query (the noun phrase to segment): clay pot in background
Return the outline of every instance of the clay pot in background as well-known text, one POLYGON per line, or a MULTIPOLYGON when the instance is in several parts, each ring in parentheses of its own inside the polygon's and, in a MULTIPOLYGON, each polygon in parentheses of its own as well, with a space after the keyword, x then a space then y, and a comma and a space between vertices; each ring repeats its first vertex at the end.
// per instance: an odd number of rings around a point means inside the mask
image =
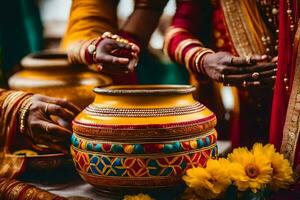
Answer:
POLYGON ((90 104, 93 100, 95 95, 92 91, 94 87, 107 85, 111 85, 112 81, 109 77, 89 71, 87 67, 82 65, 75 65, 69 64, 66 53, 57 51, 42 51, 42 52, 31 54, 22 59, 21 65, 25 68, 13 75, 9 80, 9 88, 16 90, 29 91, 29 92, 67 99, 72 102, 83 108, 90 104))

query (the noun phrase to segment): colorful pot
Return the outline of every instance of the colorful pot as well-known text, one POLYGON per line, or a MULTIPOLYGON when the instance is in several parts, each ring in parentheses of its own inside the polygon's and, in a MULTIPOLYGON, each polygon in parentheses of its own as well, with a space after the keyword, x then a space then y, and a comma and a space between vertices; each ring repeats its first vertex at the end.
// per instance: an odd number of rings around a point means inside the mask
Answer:
POLYGON ((22 59, 21 65, 25 68, 12 76, 9 80, 9 85, 11 89, 27 91, 46 95, 54 97, 64 98, 74 103, 83 108, 90 104, 93 100, 95 95, 92 91, 93 87, 108 85, 112 83, 111 79, 103 75, 89 71, 87 66, 69 64, 66 54, 58 51, 46 51, 32 54, 31 54, 22 59))
POLYGON ((194 99, 192 94, 195 90, 194 86, 158 85, 149 85, 147 86, 112 86, 94 89, 96 96, 95 101, 79 114, 73 122, 73 131, 71 153, 77 169, 82 178, 99 189, 138 188, 147 188, 173 186, 182 182, 182 177, 189 168, 205 165, 208 158, 217 157, 217 134, 214 128, 216 124, 216 117, 210 110, 194 99))

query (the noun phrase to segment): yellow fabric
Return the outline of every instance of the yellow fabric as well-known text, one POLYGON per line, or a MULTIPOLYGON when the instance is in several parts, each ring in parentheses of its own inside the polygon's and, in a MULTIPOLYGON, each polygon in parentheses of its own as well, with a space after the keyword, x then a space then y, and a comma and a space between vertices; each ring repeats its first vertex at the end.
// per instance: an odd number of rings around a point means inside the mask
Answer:
POLYGON ((242 12, 243 12, 245 23, 248 27, 257 46, 257 48, 259 48, 261 52, 265 52, 265 48, 266 48, 262 42, 261 37, 264 36, 271 36, 267 28, 259 11, 258 5, 256 1, 255 1, 244 0, 240 2, 242 12))
POLYGON ((25 165, 25 156, 16 156, 11 154, 10 150, 13 138, 18 131, 18 127, 16 127, 18 118, 18 112, 21 106, 23 101, 27 98, 29 98, 28 94, 23 92, 18 92, 6 91, 0 88, 0 178, 11 178, 15 177, 21 173, 25 165))
POLYGON ((119 0, 73 0, 68 24, 66 32, 61 45, 62 48, 65 49, 72 43, 79 40, 86 40, 94 38, 98 36, 103 32, 108 31, 115 32, 118 26, 117 23, 117 17, 116 13, 117 7, 119 0))

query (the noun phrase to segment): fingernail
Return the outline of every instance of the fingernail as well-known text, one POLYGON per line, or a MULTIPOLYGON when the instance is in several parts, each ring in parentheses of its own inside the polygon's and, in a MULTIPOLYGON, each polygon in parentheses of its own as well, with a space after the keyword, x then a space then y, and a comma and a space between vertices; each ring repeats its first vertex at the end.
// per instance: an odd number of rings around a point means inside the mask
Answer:
POLYGON ((129 59, 127 58, 119 58, 119 61, 122 62, 129 62, 129 59))
POLYGON ((101 71, 102 71, 103 67, 100 65, 98 65, 98 70, 101 71))
POLYGON ((137 51, 139 51, 139 49, 136 45, 132 45, 132 50, 137 51))
POLYGON ((261 59, 265 59, 269 56, 266 55, 263 55, 262 54, 261 59))

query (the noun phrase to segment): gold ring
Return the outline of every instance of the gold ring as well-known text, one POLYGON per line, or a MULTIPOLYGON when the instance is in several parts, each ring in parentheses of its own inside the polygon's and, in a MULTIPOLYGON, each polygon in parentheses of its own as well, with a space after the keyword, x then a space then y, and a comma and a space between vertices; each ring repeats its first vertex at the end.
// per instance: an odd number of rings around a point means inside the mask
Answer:
POLYGON ((251 77, 256 80, 257 79, 259 78, 260 74, 257 72, 253 72, 255 73, 252 73, 251 77))
POLYGON ((45 109, 45 113, 47 116, 48 112, 48 109, 49 103, 47 103, 45 109))
POLYGON ((242 85, 245 89, 247 86, 247 82, 245 81, 243 81, 242 85))
POLYGON ((246 62, 247 64, 251 64, 251 56, 249 55, 245 57, 246 62))

